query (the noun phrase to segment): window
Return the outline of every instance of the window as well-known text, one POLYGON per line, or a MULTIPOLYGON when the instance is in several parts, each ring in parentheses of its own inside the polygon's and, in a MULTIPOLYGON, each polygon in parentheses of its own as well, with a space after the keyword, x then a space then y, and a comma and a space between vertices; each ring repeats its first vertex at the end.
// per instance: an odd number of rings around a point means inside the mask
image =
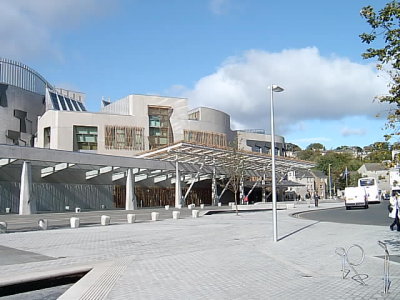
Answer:
POLYGON ((60 110, 60 107, 55 93, 50 92, 51 99, 53 106, 54 109, 56 110, 60 110))
POLYGON ((50 148, 51 134, 51 129, 50 127, 46 127, 45 129, 44 127, 44 148, 50 148))
POLYGON ((148 106, 149 126, 149 145, 151 149, 166 145, 173 143, 173 137, 172 128, 170 122, 170 117, 172 113, 172 108, 163 106, 148 106))
POLYGON ((83 150, 84 151, 97 150, 97 127, 96 127, 74 126, 75 137, 76 145, 76 150, 79 151, 83 150))

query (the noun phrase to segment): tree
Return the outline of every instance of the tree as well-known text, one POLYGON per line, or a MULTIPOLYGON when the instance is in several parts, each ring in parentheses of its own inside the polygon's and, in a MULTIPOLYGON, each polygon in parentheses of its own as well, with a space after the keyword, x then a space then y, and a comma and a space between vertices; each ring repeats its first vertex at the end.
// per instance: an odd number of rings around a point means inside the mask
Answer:
POLYGON ((295 152, 296 151, 300 151, 302 150, 298 145, 291 143, 286 143, 286 149, 289 151, 295 152))
POLYGON ((315 161, 321 156, 321 152, 317 151, 309 150, 302 150, 297 153, 297 158, 301 160, 311 161, 315 161))
POLYGON ((228 151, 226 155, 223 159, 224 169, 227 176, 228 181, 224 185, 234 194, 234 198, 236 213, 238 216, 238 202, 237 195, 239 191, 241 183, 245 178, 245 165, 246 163, 244 154, 238 150, 238 140, 234 140, 228 147, 228 151))
POLYGON ((400 135, 399 129, 400 113, 400 23, 400 5, 398 1, 394 0, 387 3, 381 10, 377 11, 371 6, 363 7, 360 13, 362 17, 364 17, 371 28, 371 32, 367 33, 362 33, 360 37, 363 43, 370 44, 375 43, 379 45, 377 48, 369 48, 361 55, 365 59, 369 59, 373 58, 377 60, 377 69, 386 71, 388 73, 390 80, 388 84, 389 94, 376 97, 381 102, 395 104, 389 112, 387 116, 387 129, 391 130, 390 134, 385 135, 386 141, 392 137, 400 135))
POLYGON ((320 151, 325 150, 325 147, 320 143, 313 143, 309 145, 306 148, 306 150, 316 150, 320 151))
POLYGON ((326 155, 320 156, 317 162, 317 166, 316 168, 322 171, 327 175, 328 175, 330 169, 332 184, 337 187, 343 189, 346 185, 345 177, 343 175, 345 170, 351 171, 355 171, 363 164, 359 159, 354 159, 352 155, 348 153, 337 153, 330 150, 326 155))

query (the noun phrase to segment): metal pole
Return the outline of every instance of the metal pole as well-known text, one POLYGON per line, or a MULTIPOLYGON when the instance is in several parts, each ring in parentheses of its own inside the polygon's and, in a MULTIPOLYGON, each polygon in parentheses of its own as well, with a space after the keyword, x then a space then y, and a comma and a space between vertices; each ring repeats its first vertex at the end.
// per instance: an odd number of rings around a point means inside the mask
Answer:
POLYGON ((274 123, 274 115, 273 94, 273 90, 274 88, 272 84, 270 88, 271 89, 270 104, 271 129, 271 149, 272 177, 272 201, 273 223, 273 241, 276 242, 278 241, 277 220, 277 212, 276 185, 275 164, 275 144, 274 123))
POLYGON ((330 170, 331 164, 328 164, 328 177, 329 183, 328 181, 329 185, 329 198, 332 199, 332 195, 331 184, 331 177, 330 170))

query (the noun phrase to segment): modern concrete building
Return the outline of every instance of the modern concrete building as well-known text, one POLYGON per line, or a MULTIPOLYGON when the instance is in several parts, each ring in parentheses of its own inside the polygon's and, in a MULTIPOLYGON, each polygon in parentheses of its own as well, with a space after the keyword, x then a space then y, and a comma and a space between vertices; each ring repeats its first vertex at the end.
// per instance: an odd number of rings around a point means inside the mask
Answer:
MULTIPOLYGON (((216 205, 219 201, 229 203, 233 195, 226 189, 229 182, 227 169, 231 152, 227 147, 230 143, 238 145, 244 170, 242 174, 240 201, 246 197, 253 201, 267 201, 266 188, 270 182, 271 162, 271 136, 262 130, 249 130, 233 131, 230 126, 230 116, 224 112, 207 107, 189 108, 187 99, 147 95, 130 95, 114 102, 104 101, 100 112, 88 112, 84 106, 84 93, 53 87, 39 74, 22 63, 0 58, 0 117, 2 123, 0 137, 0 144, 0 209, 11 208, 11 212, 58 211, 79 206, 84 209, 127 208, 172 205, 178 206, 187 203, 216 205), (35 148, 15 146, 35 146, 35 148), (246 182, 251 182, 251 186, 246 186, 246 182)), ((281 177, 290 169, 312 168, 313 163, 285 158, 285 142, 283 137, 276 136, 276 173, 281 177)))
MULTIPOLYGON (((98 113, 78 111, 71 111, 49 110, 40 118, 38 124, 37 147, 72 151, 91 152, 102 154, 125 156, 133 156, 139 153, 173 144, 182 141, 214 147, 225 147, 236 139, 240 150, 262 153, 271 153, 271 136, 260 130, 254 130, 232 131, 230 127, 230 115, 212 108, 200 107, 189 111, 187 99, 147 95, 130 95, 122 99, 108 104, 98 113)), ((285 145, 284 138, 276 135, 276 154, 283 156, 285 152, 285 145)))
POLYGON ((40 116, 44 114, 46 110, 62 110, 81 111, 85 110, 83 103, 84 97, 83 93, 71 92, 71 97, 62 95, 68 95, 70 91, 55 88, 38 73, 22 63, 7 59, 0 58, 0 118, 1 122, 0 133, 0 144, 9 144, 25 146, 34 146, 34 141, 37 131, 37 121, 40 116))

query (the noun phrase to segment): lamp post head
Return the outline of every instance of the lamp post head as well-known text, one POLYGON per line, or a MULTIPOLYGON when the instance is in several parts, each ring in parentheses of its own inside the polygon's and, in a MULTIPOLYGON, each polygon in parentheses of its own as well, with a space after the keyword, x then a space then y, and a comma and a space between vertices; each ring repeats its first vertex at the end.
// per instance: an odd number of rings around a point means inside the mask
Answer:
POLYGON ((281 92, 285 90, 281 87, 277 85, 272 85, 271 88, 273 92, 281 92))

